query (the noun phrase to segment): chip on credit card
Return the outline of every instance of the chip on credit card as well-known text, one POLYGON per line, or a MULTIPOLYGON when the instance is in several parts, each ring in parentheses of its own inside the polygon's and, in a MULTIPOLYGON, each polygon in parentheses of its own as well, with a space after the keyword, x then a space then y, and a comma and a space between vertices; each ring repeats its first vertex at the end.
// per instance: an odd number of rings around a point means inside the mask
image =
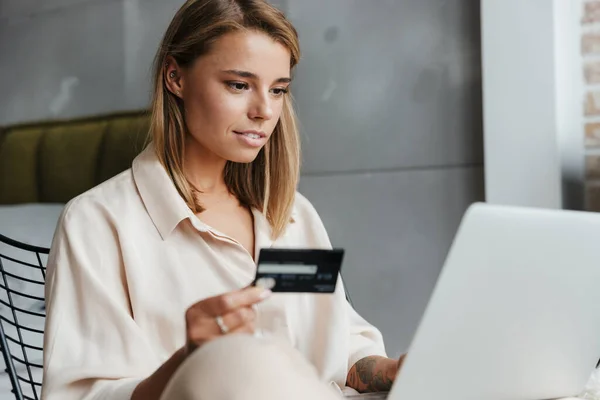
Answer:
POLYGON ((344 253, 343 249, 326 250, 322 249, 297 249, 263 248, 259 254, 256 275, 252 285, 266 288, 273 292, 312 293, 334 293, 342 263, 344 253))

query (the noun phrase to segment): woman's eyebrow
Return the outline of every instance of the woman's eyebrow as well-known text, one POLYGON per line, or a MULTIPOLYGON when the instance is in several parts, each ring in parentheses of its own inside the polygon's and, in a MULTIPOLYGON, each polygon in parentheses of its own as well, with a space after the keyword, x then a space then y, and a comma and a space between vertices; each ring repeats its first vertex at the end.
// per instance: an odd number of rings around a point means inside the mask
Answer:
MULTIPOLYGON (((257 75, 253 73, 248 71, 236 70, 224 70, 223 72, 236 75, 240 77, 245 78, 257 80, 259 79, 257 75)), ((288 77, 282 77, 275 80, 276 83, 289 83, 293 80, 292 79, 288 77)))

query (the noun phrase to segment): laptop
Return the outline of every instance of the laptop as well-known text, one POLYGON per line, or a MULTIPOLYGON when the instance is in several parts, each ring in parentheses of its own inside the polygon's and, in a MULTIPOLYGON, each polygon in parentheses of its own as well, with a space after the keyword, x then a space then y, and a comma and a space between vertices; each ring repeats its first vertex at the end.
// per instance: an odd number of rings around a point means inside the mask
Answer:
POLYGON ((388 396, 388 400, 498 400, 517 399, 538 400, 574 396, 582 391, 600 355, 600 214, 561 210, 549 210, 476 203, 468 209, 462 221, 426 310, 414 337, 402 369, 388 396))

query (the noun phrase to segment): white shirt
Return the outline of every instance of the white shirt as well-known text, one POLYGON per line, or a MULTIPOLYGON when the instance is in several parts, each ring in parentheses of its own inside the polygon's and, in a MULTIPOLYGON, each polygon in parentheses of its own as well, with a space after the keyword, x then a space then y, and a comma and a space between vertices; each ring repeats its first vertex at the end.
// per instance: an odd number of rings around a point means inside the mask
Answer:
MULTIPOLYGON (((58 224, 48 262, 46 293, 47 314, 44 350, 44 382, 42 400, 129 399, 136 385, 151 374, 185 343, 185 309, 202 299, 245 287, 253 280, 256 266, 252 256, 237 242, 203 223, 186 205, 150 146, 134 160, 132 168, 77 197, 67 204, 58 224)), ((340 280, 334 294, 275 294, 258 307, 257 327, 268 336, 287 341, 304 355, 316 368, 322 380, 344 386, 348 370, 357 360, 370 355, 386 355, 381 334, 354 311, 345 298, 343 286, 340 280)), ((306 198, 297 193, 292 220, 283 235, 274 242, 270 239, 271 229, 262 212, 253 209, 256 249, 267 247, 294 248, 331 248, 330 241, 318 214, 306 198)))

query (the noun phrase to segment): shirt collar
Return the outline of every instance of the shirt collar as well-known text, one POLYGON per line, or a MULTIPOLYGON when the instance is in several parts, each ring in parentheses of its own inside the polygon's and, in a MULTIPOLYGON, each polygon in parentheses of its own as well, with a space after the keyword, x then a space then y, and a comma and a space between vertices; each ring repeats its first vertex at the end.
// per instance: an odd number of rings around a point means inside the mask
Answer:
MULTIPOLYGON (((141 197, 150 217, 164 241, 182 220, 189 219, 194 227, 200 231, 209 232, 210 228, 194 215, 177 190, 174 184, 156 155, 154 147, 151 143, 134 160, 132 166, 133 177, 141 197)), ((252 208, 255 225, 255 241, 257 246, 271 247, 272 243, 271 235, 272 229, 264 214, 259 210, 252 208)), ((297 218, 297 209, 294 203, 291 216, 293 223, 297 218)))
MULTIPOLYGON (((165 169, 158 159, 152 143, 141 153, 134 160, 132 166, 133 177, 143 202, 149 215, 164 241, 181 221, 192 216, 193 213, 180 195, 165 169)), ((206 230, 205 226, 197 226, 201 230, 206 230)))

